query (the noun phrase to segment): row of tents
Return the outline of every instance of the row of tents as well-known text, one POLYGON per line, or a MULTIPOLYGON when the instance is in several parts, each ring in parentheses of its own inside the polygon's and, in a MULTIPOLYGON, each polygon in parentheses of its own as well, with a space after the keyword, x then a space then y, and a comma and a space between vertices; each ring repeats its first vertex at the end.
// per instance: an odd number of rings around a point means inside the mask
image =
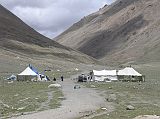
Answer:
POLYGON ((94 70, 90 73, 91 79, 90 77, 90 81, 100 82, 104 82, 119 81, 117 80, 122 81, 145 81, 145 76, 144 76, 131 67, 126 67, 126 68, 119 70, 102 70, 100 71, 94 70))
POLYGON ((19 74, 17 76, 13 75, 9 78, 7 79, 10 80, 25 81, 29 81, 27 80, 32 81, 49 81, 49 78, 43 74, 38 72, 36 69, 36 67, 35 69, 32 65, 28 64, 30 65, 23 71, 19 74))

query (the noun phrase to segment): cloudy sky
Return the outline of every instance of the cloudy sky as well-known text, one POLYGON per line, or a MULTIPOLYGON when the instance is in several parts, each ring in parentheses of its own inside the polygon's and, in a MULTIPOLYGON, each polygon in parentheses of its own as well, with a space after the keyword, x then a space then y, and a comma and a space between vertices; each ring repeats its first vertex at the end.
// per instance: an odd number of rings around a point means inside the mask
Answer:
POLYGON ((56 36, 62 32, 74 23, 78 21, 85 16, 91 13, 96 11, 100 8, 104 6, 106 4, 111 4, 111 3, 116 0, 0 0, 0 4, 1 4, 5 7, 11 11, 19 17, 26 23, 39 32, 44 35, 48 37, 52 38, 56 36))

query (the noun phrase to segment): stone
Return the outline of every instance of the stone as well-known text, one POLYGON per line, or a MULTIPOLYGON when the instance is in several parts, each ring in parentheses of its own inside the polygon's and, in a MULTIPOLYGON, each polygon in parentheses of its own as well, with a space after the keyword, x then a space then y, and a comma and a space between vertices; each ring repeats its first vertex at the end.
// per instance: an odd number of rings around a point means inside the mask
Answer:
POLYGON ((126 110, 135 110, 135 107, 131 105, 128 105, 126 108, 126 110))
POLYGON ((75 89, 79 89, 82 88, 78 85, 75 85, 74 88, 75 89))
POLYGON ((107 111, 107 108, 103 107, 100 109, 103 110, 107 111))
POLYGON ((134 118, 135 119, 160 119, 160 116, 154 115, 143 115, 139 116, 134 118))
POLYGON ((63 100, 67 99, 64 97, 58 97, 58 99, 63 100))
POLYGON ((51 84, 47 87, 50 88, 54 88, 54 87, 58 88, 63 87, 59 84, 51 84))
POLYGON ((94 85, 89 86, 92 88, 96 88, 96 86, 94 85))
POLYGON ((109 89, 112 89, 112 87, 109 87, 109 89))
POLYGON ((115 102, 117 99, 115 94, 109 94, 108 98, 106 98, 106 101, 111 102, 115 102))

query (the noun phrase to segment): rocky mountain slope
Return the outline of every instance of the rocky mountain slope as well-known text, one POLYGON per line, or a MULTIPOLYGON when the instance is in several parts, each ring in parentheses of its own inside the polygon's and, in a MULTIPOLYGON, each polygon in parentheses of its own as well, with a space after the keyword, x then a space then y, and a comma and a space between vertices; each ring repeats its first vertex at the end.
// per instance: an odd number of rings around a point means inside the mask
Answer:
POLYGON ((64 45, 69 47, 74 48, 86 54, 105 62, 109 64, 117 63, 115 64, 142 62, 140 63, 151 62, 158 62, 160 59, 160 13, 159 15, 160 8, 160 4, 159 0, 117 0, 116 2, 108 6, 106 5, 98 11, 90 15, 85 17, 78 22, 74 24, 67 30, 54 39, 60 43, 64 45))
POLYGON ((71 64, 85 63, 90 64, 98 62, 94 59, 80 52, 67 47, 60 44, 40 34, 26 24, 13 14, 2 6, 0 4, 0 64, 1 68, 0 73, 1 71, 6 72, 13 71, 13 69, 19 69, 19 67, 23 67, 23 68, 30 63, 37 64, 38 66, 41 65, 46 65, 50 67, 58 67, 60 68, 69 66, 72 67, 71 64))

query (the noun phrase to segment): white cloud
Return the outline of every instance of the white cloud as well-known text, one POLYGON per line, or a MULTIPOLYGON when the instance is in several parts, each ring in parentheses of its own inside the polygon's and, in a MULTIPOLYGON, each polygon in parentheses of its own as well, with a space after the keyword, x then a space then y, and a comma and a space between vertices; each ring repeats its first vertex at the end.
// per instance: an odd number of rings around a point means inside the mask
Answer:
POLYGON ((106 4, 109 4, 113 2, 115 0, 40 0, 1 0, 0 3, 1 4, 7 8, 20 18, 26 23, 44 35, 45 35, 51 38, 55 37, 58 34, 64 31, 67 27, 71 26, 74 22, 76 22, 85 16, 91 13, 96 11, 101 7, 106 4))

